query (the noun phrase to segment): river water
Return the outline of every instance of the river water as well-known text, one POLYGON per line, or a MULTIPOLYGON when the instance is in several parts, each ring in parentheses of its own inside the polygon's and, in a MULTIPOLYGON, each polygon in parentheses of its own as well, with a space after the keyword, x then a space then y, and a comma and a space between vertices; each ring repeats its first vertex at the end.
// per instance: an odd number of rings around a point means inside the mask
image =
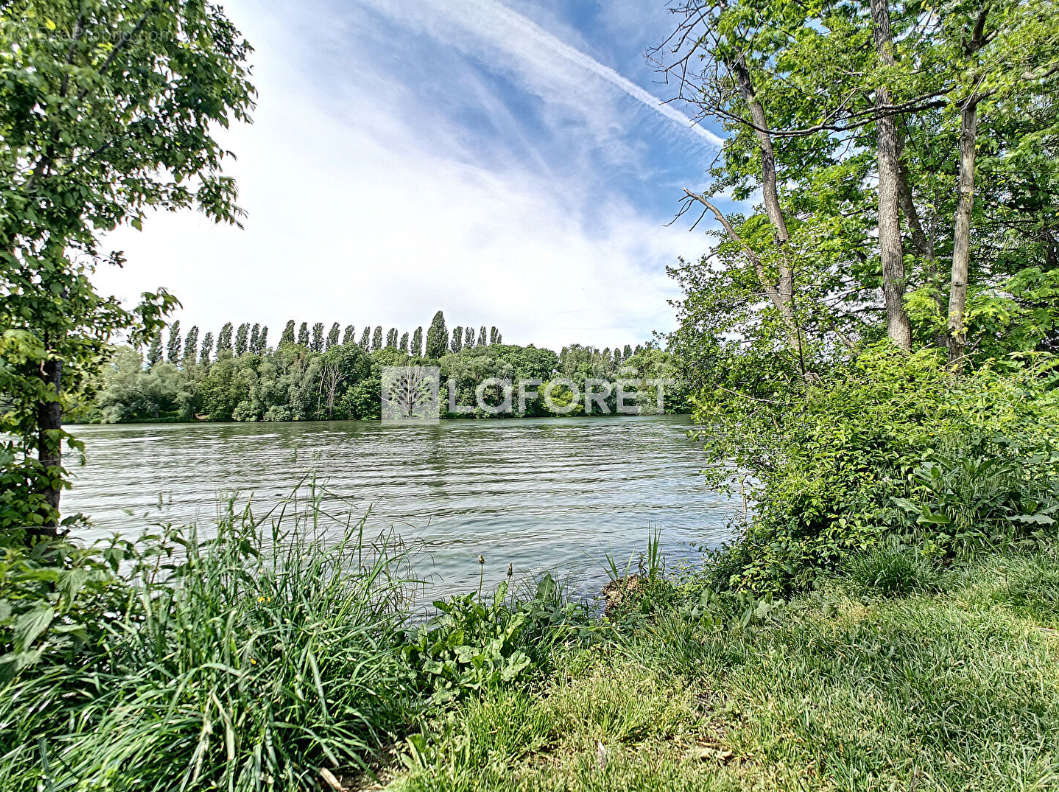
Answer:
POLYGON ((549 571, 580 593, 593 593, 605 579, 605 554, 610 553, 621 565, 645 550, 651 530, 659 530, 669 565, 697 558, 697 547, 716 546, 727 538, 735 504, 703 486, 701 446, 686 436, 691 424, 685 416, 615 417, 443 421, 438 425, 385 426, 371 422, 83 426, 74 431, 86 444, 86 465, 71 464, 75 485, 64 497, 64 512, 89 514, 94 524, 86 539, 118 532, 134 536, 154 523, 196 524, 207 534, 226 498, 251 496, 259 512, 287 497, 303 478, 314 475, 331 494, 329 511, 337 516, 367 514, 367 534, 395 531, 414 551, 415 574, 429 582, 428 595, 476 589, 483 570, 477 558, 483 556, 486 587, 502 580, 510 563, 519 581, 549 571))

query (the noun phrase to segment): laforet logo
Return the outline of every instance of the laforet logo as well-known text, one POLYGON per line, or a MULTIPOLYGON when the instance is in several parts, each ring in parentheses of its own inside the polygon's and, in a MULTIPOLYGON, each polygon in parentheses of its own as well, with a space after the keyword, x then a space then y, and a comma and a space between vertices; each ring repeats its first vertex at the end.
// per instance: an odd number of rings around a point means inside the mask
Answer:
POLYGON ((435 366, 395 366, 382 368, 381 385, 382 406, 381 417, 383 423, 435 423, 439 421, 439 398, 440 368, 435 366))

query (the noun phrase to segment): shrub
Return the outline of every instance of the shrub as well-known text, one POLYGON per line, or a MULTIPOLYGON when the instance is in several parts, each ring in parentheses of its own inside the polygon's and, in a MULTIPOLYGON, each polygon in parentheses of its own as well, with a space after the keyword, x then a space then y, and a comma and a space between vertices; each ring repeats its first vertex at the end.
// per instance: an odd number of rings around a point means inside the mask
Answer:
POLYGON ((1026 537, 1053 520, 1059 459, 1055 452, 1059 414, 1047 363, 1000 374, 988 367, 960 377, 949 370, 937 349, 907 355, 885 344, 868 348, 847 365, 839 367, 802 386, 781 388, 763 398, 723 390, 699 395, 695 418, 705 426, 712 484, 739 484, 753 507, 742 538, 715 558, 715 585, 781 595, 811 587, 819 575, 839 566, 848 555, 873 547, 883 535, 915 533, 919 541, 933 542, 939 554, 952 554, 970 546, 1026 537))

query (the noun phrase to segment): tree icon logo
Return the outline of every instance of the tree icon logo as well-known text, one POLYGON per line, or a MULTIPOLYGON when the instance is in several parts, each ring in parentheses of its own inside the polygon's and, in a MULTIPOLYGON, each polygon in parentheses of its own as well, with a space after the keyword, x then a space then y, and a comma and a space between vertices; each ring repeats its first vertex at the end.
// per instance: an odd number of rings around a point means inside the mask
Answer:
POLYGON ((439 395, 440 369, 436 366, 390 366, 382 368, 381 379, 381 418, 383 424, 408 423, 437 423, 439 419, 439 395))

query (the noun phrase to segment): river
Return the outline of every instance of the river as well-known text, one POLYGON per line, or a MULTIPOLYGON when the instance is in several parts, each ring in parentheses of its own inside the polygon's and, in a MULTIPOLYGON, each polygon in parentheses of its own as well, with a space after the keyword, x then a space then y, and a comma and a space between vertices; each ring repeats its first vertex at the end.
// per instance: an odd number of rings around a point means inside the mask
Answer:
POLYGON ((478 587, 482 555, 487 586, 502 579, 510 563, 521 581, 548 570, 582 594, 596 591, 605 579, 605 554, 611 553, 621 564, 645 550, 650 530, 658 528, 669 565, 697 558, 697 547, 716 546, 727 538, 735 505, 726 497, 710 491, 702 484, 702 448, 686 436, 691 423, 686 416, 452 420, 435 425, 386 426, 372 422, 79 426, 73 432, 86 443, 86 465, 70 464, 74 486, 64 497, 64 512, 90 514, 94 524, 86 539, 98 538, 116 532, 132 535, 155 523, 197 524, 206 533, 227 497, 252 498, 260 511, 288 496, 300 480, 313 473, 336 497, 331 512, 361 514, 371 509, 366 530, 373 535, 393 529, 415 550, 415 573, 430 581, 429 593, 449 593, 478 587))

